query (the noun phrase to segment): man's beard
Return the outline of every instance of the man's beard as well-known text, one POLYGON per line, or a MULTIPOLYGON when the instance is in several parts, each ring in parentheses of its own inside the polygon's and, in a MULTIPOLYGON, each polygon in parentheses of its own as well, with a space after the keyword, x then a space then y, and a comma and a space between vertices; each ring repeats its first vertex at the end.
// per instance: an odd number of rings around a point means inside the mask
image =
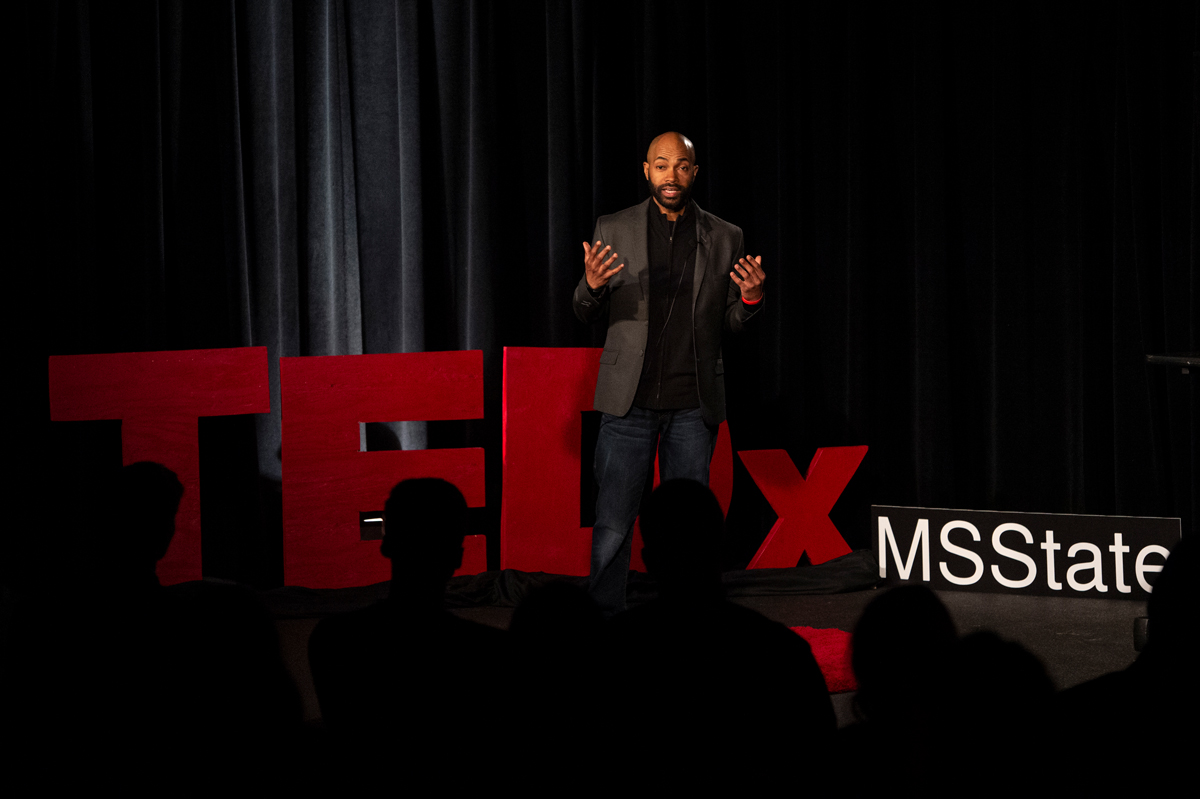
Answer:
POLYGON ((650 192, 660 206, 673 213, 681 212, 686 207, 690 200, 691 185, 685 187, 679 184, 664 183, 656 187, 649 179, 648 184, 650 192), (673 199, 665 197, 661 192, 668 186, 679 189, 679 194, 673 199))

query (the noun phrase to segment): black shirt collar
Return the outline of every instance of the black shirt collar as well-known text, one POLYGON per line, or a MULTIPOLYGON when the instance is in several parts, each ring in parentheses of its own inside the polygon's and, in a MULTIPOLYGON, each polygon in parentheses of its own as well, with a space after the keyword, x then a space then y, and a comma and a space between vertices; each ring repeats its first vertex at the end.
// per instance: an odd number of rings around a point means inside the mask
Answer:
MULTIPOLYGON (((648 208, 651 230, 655 233, 661 235, 665 238, 669 237, 672 231, 672 224, 665 213, 664 214, 655 201, 651 197, 648 208)), ((679 224, 685 222, 689 223, 688 230, 694 230, 697 215, 694 201, 690 201, 674 224, 677 233, 683 234, 686 229, 679 224)))

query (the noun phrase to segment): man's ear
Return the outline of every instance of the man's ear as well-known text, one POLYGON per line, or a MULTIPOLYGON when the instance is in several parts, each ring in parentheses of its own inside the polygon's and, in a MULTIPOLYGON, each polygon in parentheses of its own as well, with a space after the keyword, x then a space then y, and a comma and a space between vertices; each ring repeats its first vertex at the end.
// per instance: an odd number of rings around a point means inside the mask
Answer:
POLYGON ((644 175, 647 180, 649 180, 649 166, 650 166, 649 162, 644 162, 643 167, 644 171, 644 175))
POLYGON ((385 518, 381 526, 382 532, 382 538, 380 542, 380 553, 383 557, 391 559, 393 553, 391 551, 394 541, 388 537, 388 526, 385 518))

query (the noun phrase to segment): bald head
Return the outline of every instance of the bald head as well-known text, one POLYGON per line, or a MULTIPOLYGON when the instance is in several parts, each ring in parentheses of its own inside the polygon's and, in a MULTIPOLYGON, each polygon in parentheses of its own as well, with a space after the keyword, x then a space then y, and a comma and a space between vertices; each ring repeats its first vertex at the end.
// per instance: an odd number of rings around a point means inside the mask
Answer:
POLYGON ((654 138, 648 149, 644 169, 651 195, 661 211, 673 221, 686 211, 697 169, 695 162, 695 149, 693 143, 685 136, 676 132, 666 132, 654 138))
POLYGON ((695 150, 693 142, 683 134, 672 131, 657 135, 651 142, 648 148, 646 161, 652 163, 661 150, 668 150, 673 151, 677 149, 685 150, 692 163, 695 164, 695 150))

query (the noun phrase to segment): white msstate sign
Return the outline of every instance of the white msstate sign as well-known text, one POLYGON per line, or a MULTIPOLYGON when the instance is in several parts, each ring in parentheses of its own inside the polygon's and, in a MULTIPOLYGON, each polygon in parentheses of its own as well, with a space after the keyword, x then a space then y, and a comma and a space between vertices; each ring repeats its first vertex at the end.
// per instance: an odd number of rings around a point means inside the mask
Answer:
POLYGON ((1147 599, 1155 578, 1180 535, 1180 519, 1169 518, 1023 513, 872 505, 873 542, 881 579, 924 582, 935 588, 978 591, 1031 593, 1044 595, 1147 599))

